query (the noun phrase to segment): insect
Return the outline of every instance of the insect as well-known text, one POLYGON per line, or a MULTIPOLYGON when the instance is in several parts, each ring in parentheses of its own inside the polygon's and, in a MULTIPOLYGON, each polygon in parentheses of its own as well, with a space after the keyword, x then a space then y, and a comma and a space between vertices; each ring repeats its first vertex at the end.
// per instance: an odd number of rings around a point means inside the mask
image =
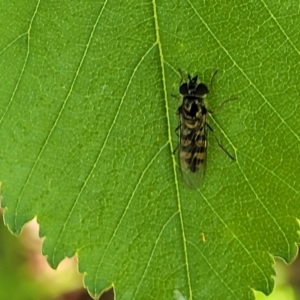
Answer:
MULTIPOLYGON (((200 186, 203 180, 206 166, 207 150, 207 141, 208 129, 212 132, 214 131, 207 122, 208 113, 213 113, 206 106, 204 100, 209 91, 208 87, 203 83, 198 83, 198 74, 194 77, 188 76, 188 81, 183 83, 182 82, 182 78, 179 89, 180 94, 183 96, 182 103, 179 107, 177 112, 179 116, 180 122, 175 131, 179 133, 180 142, 174 153, 179 148, 178 152, 181 172, 184 180, 190 188, 196 188, 200 186)), ((216 139, 219 146, 233 161, 234 159, 222 146, 216 137, 216 139)), ((217 70, 213 75, 211 81, 212 81, 217 72, 217 70)), ((221 106, 225 103, 223 102, 220 106, 221 106)))

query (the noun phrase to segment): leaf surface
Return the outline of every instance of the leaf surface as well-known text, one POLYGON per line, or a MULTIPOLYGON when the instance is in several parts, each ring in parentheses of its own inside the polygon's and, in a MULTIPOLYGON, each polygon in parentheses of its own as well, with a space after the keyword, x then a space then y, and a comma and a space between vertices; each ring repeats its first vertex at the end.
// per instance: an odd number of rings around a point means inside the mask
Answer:
POLYGON ((289 263, 297 254, 299 206, 299 178, 300 174, 298 62, 300 45, 298 25, 300 20, 298 4, 241 1, 226 4, 222 1, 135 1, 109 2, 69 1, 65 2, 23 1, 17 4, 2 0, 1 8, 0 75, 1 98, 0 117, 2 204, 5 209, 5 222, 11 231, 18 234, 25 223, 36 216, 40 226, 40 235, 45 237, 43 251, 54 268, 66 256, 78 255, 80 271, 85 273, 85 285, 94 297, 111 286, 115 288, 116 299, 254 299, 252 288, 269 294, 273 287, 273 256, 279 256, 289 263), (211 74, 217 69, 218 74, 212 83, 207 105, 211 111, 233 95, 239 100, 231 102, 210 117, 209 121, 221 143, 237 159, 233 163, 219 148, 213 136, 209 136, 208 160, 204 184, 197 191, 188 189, 182 180, 176 155, 171 155, 179 141, 174 131, 178 124, 176 113, 179 102, 172 94, 177 95, 180 79, 178 67, 185 73, 196 74, 209 86, 211 74))

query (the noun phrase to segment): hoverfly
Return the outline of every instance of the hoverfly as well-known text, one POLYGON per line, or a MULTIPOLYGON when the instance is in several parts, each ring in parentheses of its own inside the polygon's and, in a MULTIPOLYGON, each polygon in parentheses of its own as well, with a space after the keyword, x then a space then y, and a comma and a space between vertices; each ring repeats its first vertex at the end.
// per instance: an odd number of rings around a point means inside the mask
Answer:
MULTIPOLYGON (((179 107, 177 112, 179 116, 180 123, 175 131, 179 133, 180 142, 178 146, 179 150, 178 150, 181 173, 186 184, 191 188, 197 188, 202 183, 205 173, 207 153, 207 135, 208 129, 212 132, 214 131, 207 122, 207 117, 208 113, 213 113, 206 106, 204 100, 209 91, 208 87, 203 83, 198 83, 198 75, 191 77, 188 73, 188 81, 184 83, 180 84, 179 92, 183 96, 182 103, 179 107)), ((221 145, 217 138, 216 139, 218 144, 223 151, 233 160, 235 160, 221 145)), ((212 75, 211 83, 217 72, 217 71, 212 75)), ((225 103, 223 102, 221 106, 225 103)))

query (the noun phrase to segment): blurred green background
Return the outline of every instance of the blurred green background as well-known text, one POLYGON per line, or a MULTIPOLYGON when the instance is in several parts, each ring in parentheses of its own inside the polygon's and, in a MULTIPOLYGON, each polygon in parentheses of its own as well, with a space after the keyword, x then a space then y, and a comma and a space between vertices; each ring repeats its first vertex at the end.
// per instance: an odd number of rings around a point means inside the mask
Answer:
MULTIPOLYGON (((0 300, 72 300, 91 299, 82 284, 82 275, 77 272, 77 261, 76 257, 64 259, 60 264, 57 270, 50 269, 46 259, 42 254, 42 245, 43 239, 39 238, 38 233, 39 227, 35 219, 25 225, 19 237, 12 235, 4 225, 2 216, 3 212, 0 211, 0 272, 0 300)), ((114 298, 111 292, 102 296, 101 299, 109 300, 114 298)))

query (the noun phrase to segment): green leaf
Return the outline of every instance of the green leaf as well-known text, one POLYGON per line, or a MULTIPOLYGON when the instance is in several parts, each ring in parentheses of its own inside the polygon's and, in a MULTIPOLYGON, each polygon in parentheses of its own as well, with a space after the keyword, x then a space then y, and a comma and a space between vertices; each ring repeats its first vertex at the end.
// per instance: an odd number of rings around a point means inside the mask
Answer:
POLYGON ((36 216, 40 225, 40 235, 45 237, 43 251, 54 268, 66 256, 78 255, 80 271, 85 273, 85 285, 94 297, 113 285, 117 299, 254 299, 252 288, 269 294, 273 287, 273 256, 279 256, 289 263, 297 253, 298 234, 300 157, 298 99, 299 72, 298 67, 300 43, 299 36, 299 5, 283 1, 252 2, 196 1, 108 1, 102 2, 90 1, 23 1, 16 4, 6 0, 1 2, 0 80, 1 92, 0 120, 2 204, 5 209, 5 222, 12 232, 18 234, 25 223, 36 216), (213 136, 209 136, 208 160, 204 184, 197 190, 188 189, 181 178, 176 155, 171 155, 179 141, 174 131, 178 124, 176 113, 178 102, 171 94, 177 94, 180 80, 178 68, 199 78, 208 85, 213 71, 220 70, 214 80, 207 100, 209 109, 215 110, 224 100, 237 96, 239 100, 225 104, 221 111, 211 116, 209 121, 222 145, 237 160, 233 163, 219 148, 213 136))

